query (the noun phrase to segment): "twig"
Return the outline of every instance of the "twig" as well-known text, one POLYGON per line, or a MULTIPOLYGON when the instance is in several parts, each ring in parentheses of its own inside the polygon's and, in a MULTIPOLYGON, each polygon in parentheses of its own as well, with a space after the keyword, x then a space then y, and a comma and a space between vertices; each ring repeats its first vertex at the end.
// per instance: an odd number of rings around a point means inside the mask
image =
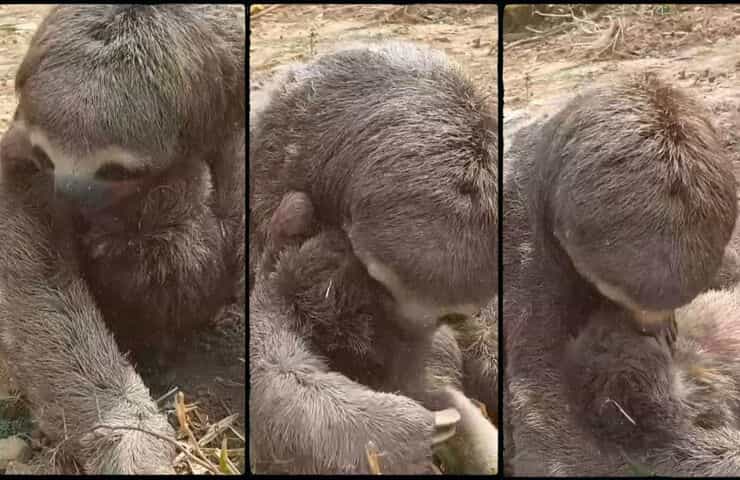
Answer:
POLYGON ((534 10, 534 14, 544 17, 568 18, 572 18, 572 14, 559 14, 547 13, 541 12, 537 10, 534 10))
MULTIPOLYGON (((197 441, 198 447, 202 447, 206 445, 221 433, 227 429, 229 429, 239 415, 237 414, 233 414, 210 426, 207 432, 201 439, 197 441)), ((182 460, 182 453, 176 457, 174 464, 182 460)), ((242 436, 241 440, 244 440, 242 436)))
POLYGON ((172 395, 178 392, 180 387, 176 386, 170 390, 166 393, 159 397, 156 401, 157 405, 163 401, 172 395))
POLYGON ((181 391, 176 394, 176 412, 178 420, 180 424, 181 430, 185 432, 189 439, 192 443, 195 450, 204 460, 205 456, 201 450, 198 442, 188 424, 187 420, 186 409, 184 401, 184 395, 181 391))
MULTIPOLYGON (((228 448, 227 450, 229 454, 238 457, 244 457, 245 451, 246 450, 242 447, 238 448, 228 448)), ((207 454, 211 455, 221 450, 217 447, 208 447, 203 449, 204 453, 209 453, 207 454)))
POLYGON ((525 26, 525 29, 533 33, 541 35, 542 34, 546 32, 544 31, 535 29, 529 26, 525 26))
POLYGON ((243 442, 245 442, 245 438, 241 432, 240 432, 232 426, 229 426, 229 430, 238 438, 243 442))
POLYGON ((126 430, 137 431, 151 435, 159 439, 172 444, 179 449, 190 459, 194 462, 207 469, 211 472, 217 474, 221 474, 221 472, 206 461, 199 458, 191 453, 188 448, 184 446, 179 442, 158 433, 137 427, 129 426, 96 425, 92 430, 100 428, 111 430, 113 431, 118 430, 126 430))
POLYGON ((201 438, 198 442, 201 446, 207 445, 210 441, 214 439, 221 433, 230 428, 235 421, 240 415, 236 413, 222 419, 214 424, 210 425, 208 430, 201 438))
POLYGON ((565 30, 569 28, 574 24, 570 23, 566 23, 558 26, 552 29, 541 35, 534 37, 530 37, 521 39, 508 44, 505 44, 505 48, 511 48, 515 46, 540 40, 552 36, 565 30))
POLYGON ((574 12, 572 7, 570 7, 571 15, 574 21, 576 22, 589 24, 594 26, 598 29, 598 24, 588 17, 586 13, 584 11, 584 17, 582 18, 578 17, 574 12))
POLYGON ((259 12, 255 14, 250 14, 250 20, 253 20, 269 12, 274 10, 279 7, 283 5, 281 4, 275 4, 277 5, 272 5, 259 12))
POLYGON ((615 401, 611 399, 606 399, 602 405, 602 406, 607 404, 608 403, 613 403, 619 410, 627 419, 629 421, 634 425, 636 425, 636 423, 629 414, 627 414, 625 410, 615 401))

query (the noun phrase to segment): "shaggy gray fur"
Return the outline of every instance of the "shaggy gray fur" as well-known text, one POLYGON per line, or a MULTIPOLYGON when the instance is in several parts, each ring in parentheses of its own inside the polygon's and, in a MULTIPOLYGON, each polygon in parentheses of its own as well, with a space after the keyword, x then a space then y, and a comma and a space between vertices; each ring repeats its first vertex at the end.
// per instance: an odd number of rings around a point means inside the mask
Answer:
POLYGON ((514 137, 504 195, 505 208, 504 253, 504 337, 506 353, 505 390, 505 463, 507 475, 583 475, 606 476, 656 473, 668 475, 738 475, 737 376, 738 332, 732 318, 720 318, 688 307, 678 313, 679 333, 673 358, 668 347, 627 327, 625 314, 578 275, 553 232, 556 228, 573 232, 570 237, 600 276, 625 289, 642 304, 653 308, 677 308, 708 288, 719 266, 737 215, 734 180, 728 156, 698 102, 654 79, 635 79, 591 91, 578 97, 551 119, 525 127, 514 137))
MULTIPOLYGON (((172 444, 137 430, 104 430, 99 425, 142 428, 174 439, 174 432, 157 408, 129 359, 120 352, 132 349, 138 361, 169 346, 184 347, 179 343, 233 302, 243 325, 245 240, 244 7, 205 5, 66 5, 53 8, 35 33, 15 80, 19 103, 13 122, 0 143, 0 242, 0 344, 45 434, 88 473, 145 473, 170 470, 175 451, 172 444), (90 217, 61 201, 50 186, 55 158, 61 151, 77 162, 114 144, 146 164, 136 193, 90 217), (30 130, 42 131, 55 148, 45 153, 28 138, 30 130)), ((244 356, 244 343, 239 337, 236 352, 244 356)), ((75 179, 84 184, 93 180, 81 174, 75 179)))
POLYGON ((495 350, 496 337, 482 334, 491 315, 484 315, 461 336, 446 326, 409 334, 393 315, 394 300, 380 284, 372 280, 355 253, 365 249, 390 266, 422 297, 450 303, 489 300, 496 289, 496 119, 463 75, 439 53, 401 42, 347 49, 319 58, 313 64, 285 67, 271 85, 251 97, 258 103, 250 115, 250 237, 250 330, 255 343, 250 343, 250 426, 258 471, 302 473, 368 472, 365 450, 370 439, 381 452, 380 465, 383 473, 422 472, 429 469, 435 410, 451 405, 449 398, 439 387, 449 384, 483 389, 480 396, 488 401, 488 389, 496 389, 496 359, 482 358, 495 350), (311 209, 285 208, 302 195, 311 200, 311 209), (301 211, 315 215, 315 224, 287 221, 301 217, 301 211), (463 379, 463 373, 478 376, 478 382, 463 379))

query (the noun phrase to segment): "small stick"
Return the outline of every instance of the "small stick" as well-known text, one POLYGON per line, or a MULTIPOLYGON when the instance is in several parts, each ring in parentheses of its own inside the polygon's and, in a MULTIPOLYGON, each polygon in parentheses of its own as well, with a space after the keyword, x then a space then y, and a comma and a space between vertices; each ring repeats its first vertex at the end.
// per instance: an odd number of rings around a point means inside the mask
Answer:
POLYGON ((172 395, 178 392, 180 387, 176 386, 170 390, 166 393, 159 397, 156 401, 157 405, 163 401, 172 395))
POLYGON ((259 12, 255 14, 250 14, 250 20, 254 20, 260 16, 265 14, 283 5, 281 4, 275 4, 277 5, 272 5, 259 12))
MULTIPOLYGON (((233 414, 210 426, 207 432, 201 439, 197 441, 198 447, 203 447, 225 430, 229 429, 239 415, 237 414, 233 414)), ((175 464, 182 460, 183 455, 181 454, 175 459, 175 464)), ((244 441, 243 437, 239 438, 244 441)))
POLYGON ((176 414, 182 431, 184 431, 193 445, 194 450, 204 459, 206 458, 202 451, 200 450, 200 446, 188 424, 187 420, 186 409, 183 392, 177 392, 176 397, 176 414))
POLYGON ((568 29, 568 28, 572 27, 572 23, 564 23, 552 29, 541 35, 534 37, 529 37, 518 40, 504 45, 505 48, 511 48, 517 45, 524 44, 540 40, 551 36, 561 32, 568 29))
POLYGON ((634 425, 636 425, 635 419, 634 421, 631 416, 627 414, 625 410, 615 401, 611 399, 607 399, 602 405, 604 405, 608 403, 613 403, 619 410, 627 419, 629 421, 634 425))

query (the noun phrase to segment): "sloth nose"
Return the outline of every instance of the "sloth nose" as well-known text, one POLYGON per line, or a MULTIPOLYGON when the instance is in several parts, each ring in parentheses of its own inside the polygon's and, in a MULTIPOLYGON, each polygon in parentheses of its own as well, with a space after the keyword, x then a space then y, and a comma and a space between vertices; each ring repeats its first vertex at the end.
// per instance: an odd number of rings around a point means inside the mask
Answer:
POLYGON ((57 175, 54 179, 55 193, 79 207, 85 209, 89 209, 102 208, 108 197, 106 187, 102 182, 70 175, 57 175))
POLYGON ((116 203, 137 190, 138 183, 131 181, 112 182, 70 175, 55 175, 55 193, 62 197, 84 212, 94 212, 110 206, 116 203))

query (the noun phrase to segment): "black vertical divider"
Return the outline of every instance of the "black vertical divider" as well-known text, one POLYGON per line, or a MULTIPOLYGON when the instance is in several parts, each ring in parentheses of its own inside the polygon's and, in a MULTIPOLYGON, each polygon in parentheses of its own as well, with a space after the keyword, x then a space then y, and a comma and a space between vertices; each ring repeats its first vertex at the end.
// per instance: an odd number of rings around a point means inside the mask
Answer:
POLYGON ((498 220, 498 293, 497 311, 498 345, 498 383, 499 404, 498 413, 498 441, 499 449, 497 474, 500 479, 504 477, 504 457, 503 453, 504 445, 504 374, 505 364, 503 328, 503 283, 504 279, 503 264, 503 154, 504 147, 503 142, 503 112, 504 100, 503 63, 503 35, 504 3, 499 0, 498 5, 497 23, 498 31, 497 40, 498 44, 497 63, 497 103, 498 125, 498 220))

